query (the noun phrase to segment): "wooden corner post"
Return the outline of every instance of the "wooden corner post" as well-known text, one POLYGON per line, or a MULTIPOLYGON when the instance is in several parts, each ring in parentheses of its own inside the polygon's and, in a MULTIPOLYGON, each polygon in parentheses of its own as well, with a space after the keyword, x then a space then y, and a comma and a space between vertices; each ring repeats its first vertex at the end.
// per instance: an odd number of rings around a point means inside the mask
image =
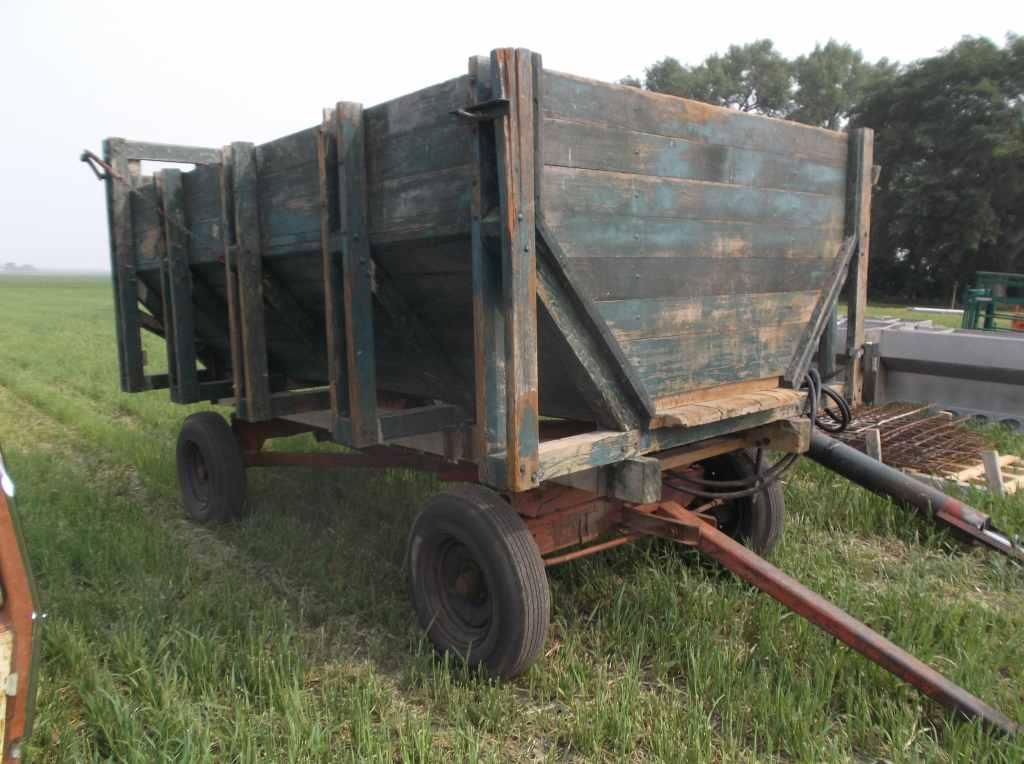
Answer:
POLYGON ((849 139, 848 164, 848 205, 846 235, 856 237, 856 255, 849 265, 846 347, 847 364, 845 393, 852 406, 859 406, 863 401, 864 373, 864 349, 865 337, 864 324, 867 296, 872 182, 873 178, 873 131, 867 127, 851 131, 849 139))
POLYGON ((364 119, 361 103, 339 102, 334 112, 337 149, 339 216, 342 250, 345 343, 347 360, 348 406, 351 425, 351 445, 359 448, 382 442, 377 407, 371 255, 367 215, 367 196, 364 119))
POLYGON ((229 271, 236 271, 238 290, 237 304, 241 350, 244 361, 244 410, 238 413, 243 419, 254 421, 270 419, 272 415, 262 280, 262 242, 260 226, 257 165, 254 146, 250 143, 233 143, 231 147, 232 161, 232 185, 236 242, 235 257, 227 263, 229 271))
POLYGON ((200 386, 197 368, 192 276, 189 264, 190 238, 188 232, 184 189, 181 170, 168 169, 160 172, 158 179, 161 195, 164 236, 164 250, 161 265, 161 278, 165 316, 165 337, 168 353, 168 371, 172 400, 178 403, 192 403, 200 401, 200 386))
POLYGON ((115 319, 121 388, 125 392, 136 392, 146 389, 138 303, 138 290, 134 256, 134 245, 131 196, 140 168, 139 162, 129 157, 125 140, 117 138, 104 140, 104 158, 116 174, 106 177, 110 239, 112 281, 114 290, 115 319))
POLYGON ((537 353, 536 194, 538 105, 535 101, 535 70, 539 75, 540 59, 526 49, 498 49, 491 53, 492 97, 508 99, 508 115, 495 121, 495 133, 500 204, 501 262, 505 328, 506 427, 506 486, 511 490, 526 490, 539 484, 539 418, 537 353))

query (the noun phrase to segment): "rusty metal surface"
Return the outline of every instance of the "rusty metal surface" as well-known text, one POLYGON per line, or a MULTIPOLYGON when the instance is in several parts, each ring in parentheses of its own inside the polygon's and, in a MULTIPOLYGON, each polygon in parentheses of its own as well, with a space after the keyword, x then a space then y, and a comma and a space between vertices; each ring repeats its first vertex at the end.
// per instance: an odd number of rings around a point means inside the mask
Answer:
POLYGON ((629 508, 624 511, 624 524, 634 532, 663 537, 694 547, 782 604, 943 705, 966 717, 980 719, 990 730, 1015 735, 1021 731, 1017 723, 952 682, 927 665, 795 580, 754 553, 704 521, 696 514, 678 505, 666 507, 670 517, 629 508))
POLYGON ((13 632, 13 654, 10 667, 0 665, 0 677, 6 678, 6 686, 0 689, 7 694, 2 744, 2 760, 6 762, 20 760, 22 744, 30 733, 35 699, 35 668, 38 643, 37 598, 14 513, 14 484, 7 472, 0 452, 0 582, 3 596, 0 608, 0 630, 13 632))
POLYGON ((858 410, 846 431, 837 434, 836 438, 860 451, 866 451, 865 432, 876 428, 879 432, 884 461, 894 467, 942 477, 951 476, 980 462, 980 452, 991 447, 983 435, 966 427, 969 418, 954 418, 947 414, 937 413, 930 407, 909 403, 894 403, 879 407, 868 407, 858 410))

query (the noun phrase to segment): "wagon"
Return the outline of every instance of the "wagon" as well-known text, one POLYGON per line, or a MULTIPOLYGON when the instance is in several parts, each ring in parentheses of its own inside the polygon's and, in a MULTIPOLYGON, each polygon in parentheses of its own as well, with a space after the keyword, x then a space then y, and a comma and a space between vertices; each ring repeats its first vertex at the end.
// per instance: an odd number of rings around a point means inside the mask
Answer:
POLYGON ((184 509, 199 523, 233 518, 245 510, 246 468, 291 464, 429 469, 455 485, 427 501, 408 535, 406 568, 415 615, 435 646, 505 678, 527 670, 543 648, 551 608, 545 568, 654 534, 695 546, 946 704, 1010 730, 1014 724, 764 562, 783 529, 783 493, 775 478, 815 441, 822 460, 828 450, 812 430, 821 386, 811 365, 844 283, 848 282, 848 332, 840 352, 848 399, 860 400, 872 166, 872 131, 833 132, 555 72, 526 49, 500 49, 470 60, 467 74, 370 108, 346 101, 324 111, 320 124, 268 143, 202 148, 107 139, 103 158, 85 156, 106 181, 121 388, 128 393, 167 388, 176 403, 208 401, 233 407, 230 425, 218 412, 193 413, 183 424, 176 453, 184 509), (307 432, 348 449, 302 454, 263 450, 267 439, 307 432), (167 372, 147 373, 141 330, 157 333, 167 342, 167 372), (142 174, 141 161, 195 165, 142 174))

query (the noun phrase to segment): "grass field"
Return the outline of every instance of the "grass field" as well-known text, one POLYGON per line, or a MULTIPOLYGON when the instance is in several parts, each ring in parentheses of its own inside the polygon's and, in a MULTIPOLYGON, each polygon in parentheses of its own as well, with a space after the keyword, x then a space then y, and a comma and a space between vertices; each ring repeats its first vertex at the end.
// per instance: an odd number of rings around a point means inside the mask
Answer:
MULTIPOLYGON (((638 544, 552 570, 554 613, 545 655, 525 676, 496 684, 436 659, 412 623, 401 567, 404 539, 417 507, 440 486, 434 479, 399 471, 372 474, 287 469, 250 472, 252 514, 236 524, 206 530, 186 523, 177 505, 173 453, 178 426, 190 409, 170 405, 164 392, 132 396, 118 393, 110 285, 103 279, 0 278, 0 434, 15 478, 29 547, 47 612, 32 762, 460 761, 1023 761, 1024 742, 990 738, 975 725, 957 722, 937 706, 744 584, 665 543, 638 544)), ((809 464, 787 477, 787 531, 774 562, 1006 713, 1024 721, 1024 572, 991 553, 960 548, 949 536, 809 464)), ((1024 534, 1024 501, 975 498, 1005 529, 1024 534)), ((1024 453, 1024 440, 1005 438, 1002 446, 1024 453)))

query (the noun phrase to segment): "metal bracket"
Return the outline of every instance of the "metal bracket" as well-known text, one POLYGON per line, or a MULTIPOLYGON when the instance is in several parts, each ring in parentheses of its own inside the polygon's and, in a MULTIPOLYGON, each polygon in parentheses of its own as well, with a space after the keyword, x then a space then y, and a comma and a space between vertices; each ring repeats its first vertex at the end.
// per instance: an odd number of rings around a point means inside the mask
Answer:
POLYGON ((509 99, 497 98, 450 112, 456 117, 476 123, 491 121, 508 115, 510 107, 509 99))

